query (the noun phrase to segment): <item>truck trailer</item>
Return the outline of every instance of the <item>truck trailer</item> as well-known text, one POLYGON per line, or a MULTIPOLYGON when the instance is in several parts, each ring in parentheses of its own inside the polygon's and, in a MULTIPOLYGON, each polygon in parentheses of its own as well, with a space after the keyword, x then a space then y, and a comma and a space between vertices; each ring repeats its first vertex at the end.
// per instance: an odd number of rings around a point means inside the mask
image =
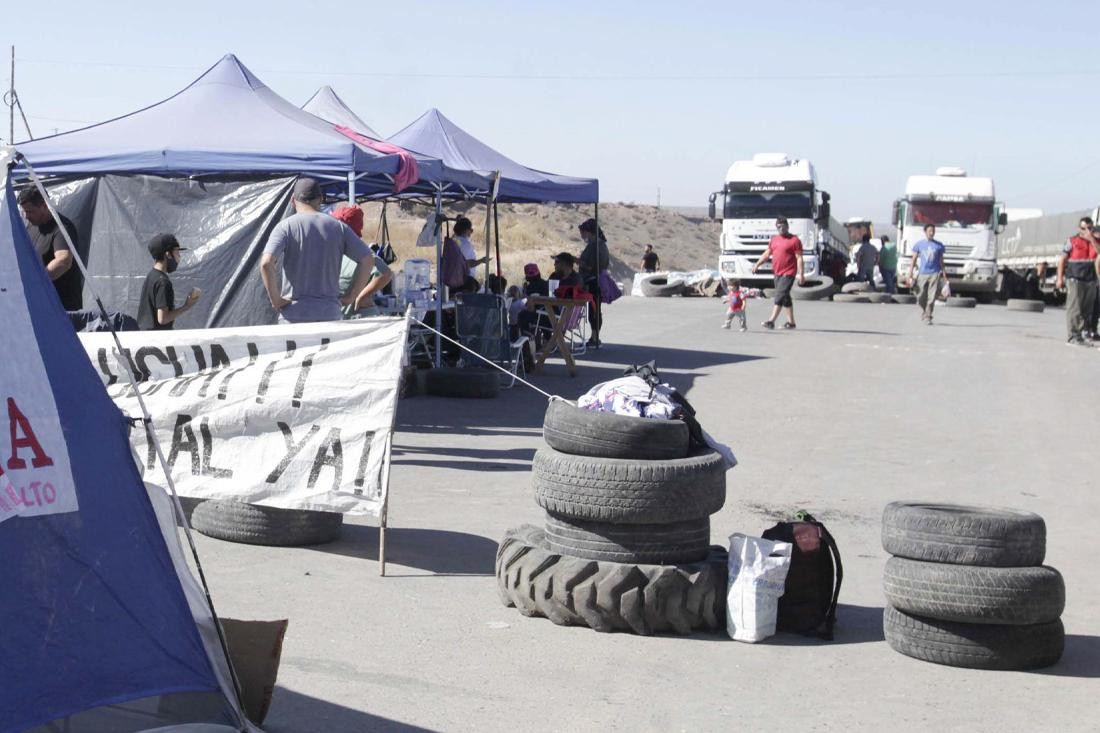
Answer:
POLYGON ((722 224, 719 247, 719 270, 723 278, 735 278, 755 287, 771 286, 774 282, 770 261, 753 274, 752 268, 776 233, 776 219, 784 216, 788 221, 790 231, 803 242, 805 276, 829 275, 840 281, 848 260, 847 239, 842 226, 830 217, 830 195, 819 188, 814 167, 810 161, 792 158, 784 153, 758 153, 750 160, 734 162, 729 169, 722 190, 711 194, 709 201, 709 215, 712 220, 720 218, 722 224))

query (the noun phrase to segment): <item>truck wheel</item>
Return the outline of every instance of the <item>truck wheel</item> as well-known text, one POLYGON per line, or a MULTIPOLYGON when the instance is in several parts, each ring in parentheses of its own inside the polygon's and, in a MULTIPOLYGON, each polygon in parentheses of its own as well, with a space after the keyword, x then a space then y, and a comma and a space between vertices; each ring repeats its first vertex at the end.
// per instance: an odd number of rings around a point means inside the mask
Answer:
POLYGON ((854 303, 870 303, 870 300, 865 293, 839 293, 832 296, 833 302, 854 303))
POLYGON ((972 308, 976 307, 977 302, 975 298, 971 297, 955 296, 947 297, 946 304, 947 307, 965 308, 972 308))
POLYGON ((1063 578, 1057 570, 1046 566, 1030 567, 980 567, 927 562, 892 557, 887 560, 884 571, 884 590, 887 601, 894 607, 908 613, 941 620, 973 623, 1021 625, 1051 622, 1059 618, 1065 606, 1065 591, 1063 578))
POLYGON ((557 517, 548 513, 545 525, 545 535, 548 549, 557 553, 590 560, 606 560, 622 563, 634 563, 666 565, 700 561, 707 556, 710 539, 710 520, 706 518, 666 524, 623 524, 586 521, 557 517))
POLYGON ((1064 647, 1064 628, 1060 620, 1040 624, 1013 626, 981 624, 968 624, 923 618, 886 606, 884 613, 884 635, 890 647, 901 654, 937 664, 976 669, 1005 670, 1025 670, 1051 666, 1061 658, 1064 647))
POLYGON ((650 419, 582 409, 564 400, 555 399, 550 401, 544 417, 544 439, 550 447, 564 454, 643 460, 655 460, 683 458, 689 454, 688 425, 681 420, 650 419))
POLYGON ((806 277, 806 285, 802 286, 796 283, 791 290, 791 297, 795 300, 819 300, 825 298, 833 292, 834 288, 834 282, 832 278, 826 275, 806 277))
POLYGON ((1045 557, 1046 529, 1044 520, 1036 514, 1008 509, 949 504, 893 502, 884 509, 882 524, 882 544, 885 551, 894 556, 923 561, 964 565, 1005 567, 1041 565, 1045 557))
POLYGON ((505 606, 516 607, 524 616, 544 616, 557 625, 587 626, 601 632, 620 630, 645 635, 661 632, 689 634, 695 629, 718 630, 724 625, 728 556, 721 547, 713 547, 705 559, 696 563, 672 565, 650 565, 588 560, 555 553, 547 549, 543 531, 528 524, 508 531, 499 545, 495 565, 498 593, 505 606))
POLYGON ((1027 312, 1035 312, 1039 313, 1044 312, 1045 304, 1041 301, 1022 299, 1008 299, 1005 307, 1009 310, 1027 312))
POLYGON ((634 524, 659 524, 705 518, 722 508, 725 500, 725 462, 719 454, 709 450, 684 458, 654 461, 566 455, 549 447, 536 451, 532 466, 532 480, 536 503, 550 513, 579 520, 634 524))
POLYGON ((640 284, 640 289, 644 297, 668 297, 682 293, 684 289, 684 284, 682 280, 674 280, 670 282, 667 276, 663 275, 656 275, 643 279, 640 284))

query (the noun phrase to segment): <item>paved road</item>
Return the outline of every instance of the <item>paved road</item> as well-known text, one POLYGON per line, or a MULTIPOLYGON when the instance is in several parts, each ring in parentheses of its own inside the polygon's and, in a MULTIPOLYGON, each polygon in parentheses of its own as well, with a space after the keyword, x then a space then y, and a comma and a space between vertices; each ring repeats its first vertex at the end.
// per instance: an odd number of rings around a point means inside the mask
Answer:
POLYGON ((535 381, 546 390, 571 397, 633 363, 655 359, 667 379, 688 394, 707 430, 733 447, 742 463, 729 474, 729 500, 713 520, 713 542, 724 542, 733 531, 756 533, 803 507, 826 522, 839 542, 846 568, 836 642, 826 644, 784 634, 757 646, 708 635, 647 638, 555 626, 545 619, 527 619, 498 602, 491 573, 496 541, 509 526, 541 519, 528 485, 529 460, 538 446, 544 398, 520 387, 491 402, 416 397, 400 404, 388 538, 391 578, 377 576, 377 530, 355 521, 336 544, 310 549, 267 549, 199 539, 219 611, 240 618, 290 618, 282 669, 267 727, 268 731, 459 730, 757 730, 780 725, 824 730, 963 731, 1097 730, 1093 709, 1100 675, 1100 595, 1096 568, 1099 455, 1095 447, 1099 351, 1063 346, 1063 312, 1017 313, 994 306, 940 312, 935 327, 923 327, 913 306, 816 303, 799 305, 799 331, 762 332, 763 304, 750 303, 750 332, 721 331, 722 306, 714 300, 623 299, 608 312, 607 347, 585 359, 578 377, 570 380, 558 364, 535 381), (1048 563, 1062 570, 1067 584, 1067 651, 1059 666, 1037 673, 976 672, 926 664, 895 654, 883 642, 879 517, 887 501, 908 498, 999 504, 1037 511, 1048 521, 1048 563))

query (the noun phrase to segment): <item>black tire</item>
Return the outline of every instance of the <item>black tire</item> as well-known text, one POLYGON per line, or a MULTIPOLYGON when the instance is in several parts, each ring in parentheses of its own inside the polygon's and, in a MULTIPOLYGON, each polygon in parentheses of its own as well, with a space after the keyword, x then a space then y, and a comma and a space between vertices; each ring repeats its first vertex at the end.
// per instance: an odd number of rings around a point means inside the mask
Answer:
POLYGON ((665 565, 698 562, 707 557, 710 537, 710 520, 706 518, 668 524, 617 524, 561 518, 548 514, 545 525, 546 546, 551 552, 583 559, 630 563, 665 565))
POLYGON ((972 308, 976 307, 977 302, 975 298, 971 297, 955 296, 947 297, 946 304, 947 307, 963 308, 972 308))
POLYGON ((918 561, 892 557, 887 562, 884 571, 884 592, 889 603, 896 608, 911 614, 948 621, 989 624, 1026 625, 1051 622, 1060 617, 1065 605, 1064 581, 1058 571, 1046 566, 1005 568, 956 565, 918 561))
POLYGON ((869 303, 871 302, 865 293, 839 293, 833 295, 832 298, 833 302, 854 303, 869 303))
POLYGON ((1027 312, 1035 312, 1040 313, 1044 311, 1045 305, 1043 301, 1022 299, 1008 299, 1006 302, 1006 308, 1009 310, 1027 312))
POLYGON ((884 613, 883 625, 886 640, 890 647, 901 654, 932 663, 974 669, 1005 670, 1025 670, 1051 666, 1062 657, 1064 645, 1064 628, 1060 620, 1041 624, 1014 626, 975 624, 967 624, 923 618, 886 606, 884 613))
POLYGON ((689 450, 689 437, 687 424, 680 420, 665 420, 634 417, 582 409, 564 400, 554 399, 549 402, 544 418, 543 436, 547 444, 559 452, 573 455, 644 460, 661 460, 687 457, 689 450))
POLYGON ((844 283, 841 287, 841 293, 845 294, 864 293, 871 290, 870 284, 865 280, 863 281, 855 281, 844 283))
POLYGON ((628 564, 582 559, 554 553, 545 548, 544 531, 528 524, 508 531, 498 547, 495 570, 499 595, 504 605, 517 608, 525 616, 544 616, 559 625, 587 626, 601 632, 620 630, 645 635, 662 632, 688 634, 697 629, 715 631, 724 628, 728 555, 719 547, 713 548, 706 559, 697 563, 674 565, 628 564))
MULTIPOLYGON (((189 525, 191 524, 192 519, 195 508, 205 500, 196 498, 179 496, 179 500, 181 507, 189 525)), ((177 527, 184 526, 177 515, 175 518, 177 527)))
POLYGON ((462 368, 440 367, 425 371, 425 390, 428 395, 462 398, 494 398, 498 396, 500 388, 498 373, 494 370, 475 368, 462 368))
POLYGON ((1000 508, 928 503, 894 502, 886 506, 883 514, 882 541, 884 550, 891 555, 916 560, 955 564, 1005 567, 1041 565, 1045 557, 1046 541, 1046 527, 1043 519, 1036 514, 1000 508))
POLYGON ((867 298, 869 303, 893 303, 894 301, 892 295, 885 293, 868 291, 862 294, 867 298))
POLYGON ((907 293, 896 293, 891 295, 891 296, 895 303, 912 305, 917 303, 917 296, 907 293))
POLYGON ((670 283, 666 275, 656 275, 642 279, 640 285, 640 289, 644 297, 668 297, 680 294, 684 291, 684 284, 682 280, 674 280, 670 283))
POLYGON ((725 500, 725 463, 719 454, 709 451, 678 459, 651 461, 567 455, 548 447, 536 451, 532 467, 532 479, 536 503, 551 513, 572 519, 629 524, 662 524, 704 518, 721 509, 725 500))
POLYGON ((835 286, 833 279, 829 276, 822 275, 806 277, 806 285, 802 286, 796 282, 790 293, 793 300, 819 300, 827 297, 834 292, 835 286))
POLYGON ((240 543, 273 546, 296 546, 322 544, 333 541, 339 536, 343 518, 342 513, 332 512, 282 509, 226 500, 209 500, 201 503, 194 509, 191 520, 193 528, 202 534, 218 539, 240 543))

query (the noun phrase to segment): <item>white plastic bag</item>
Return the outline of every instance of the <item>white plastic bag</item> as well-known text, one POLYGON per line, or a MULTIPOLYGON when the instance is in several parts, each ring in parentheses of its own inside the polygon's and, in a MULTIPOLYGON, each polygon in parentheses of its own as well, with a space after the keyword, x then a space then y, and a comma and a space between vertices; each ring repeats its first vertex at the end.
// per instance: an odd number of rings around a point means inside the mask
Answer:
POLYGON ((759 642, 775 634, 779 598, 783 595, 786 578, 791 558, 792 547, 790 543, 737 534, 731 535, 728 564, 729 576, 727 599, 727 632, 731 638, 742 641, 759 642))

